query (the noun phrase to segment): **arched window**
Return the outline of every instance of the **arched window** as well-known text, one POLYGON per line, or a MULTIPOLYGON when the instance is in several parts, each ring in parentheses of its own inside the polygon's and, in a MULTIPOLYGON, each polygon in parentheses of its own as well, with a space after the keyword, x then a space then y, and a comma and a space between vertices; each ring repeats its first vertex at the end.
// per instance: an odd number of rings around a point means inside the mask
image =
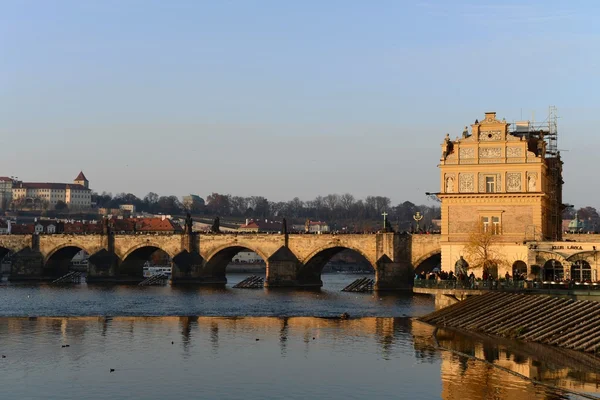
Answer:
POLYGON ((512 267, 513 273, 513 278, 516 279, 521 277, 526 278, 527 274, 527 265, 524 261, 520 260, 514 262, 512 267))
POLYGON ((591 281, 592 277, 591 269, 591 265, 587 261, 583 260, 577 260, 572 264, 571 269, 571 279, 580 282, 591 281))
POLYGON ((546 262, 543 267, 544 270, 543 275, 545 281, 561 281, 564 276, 564 269, 562 264, 557 260, 552 259, 547 261, 546 262))

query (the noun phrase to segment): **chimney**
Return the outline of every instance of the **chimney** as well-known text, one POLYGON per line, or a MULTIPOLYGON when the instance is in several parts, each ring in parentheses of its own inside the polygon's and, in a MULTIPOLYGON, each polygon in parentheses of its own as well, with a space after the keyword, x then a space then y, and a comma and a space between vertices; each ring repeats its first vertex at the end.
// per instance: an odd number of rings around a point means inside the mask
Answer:
POLYGON ((164 221, 166 217, 165 215, 162 215, 161 218, 162 221, 164 221))
POLYGON ((245 225, 248 225, 249 224, 249 220, 250 219, 246 218, 245 223, 245 225))

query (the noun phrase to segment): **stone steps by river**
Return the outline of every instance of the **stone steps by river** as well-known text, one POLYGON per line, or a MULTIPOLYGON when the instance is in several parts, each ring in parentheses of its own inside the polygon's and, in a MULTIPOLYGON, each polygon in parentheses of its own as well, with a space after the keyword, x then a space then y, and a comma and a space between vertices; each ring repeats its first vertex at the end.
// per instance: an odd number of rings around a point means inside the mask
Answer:
POLYGON ((421 317, 420 320, 438 326, 445 326, 533 342, 542 343, 575 350, 593 353, 600 353, 600 302, 579 300, 541 295, 519 294, 500 292, 492 292, 478 296, 472 296, 463 301, 421 317))

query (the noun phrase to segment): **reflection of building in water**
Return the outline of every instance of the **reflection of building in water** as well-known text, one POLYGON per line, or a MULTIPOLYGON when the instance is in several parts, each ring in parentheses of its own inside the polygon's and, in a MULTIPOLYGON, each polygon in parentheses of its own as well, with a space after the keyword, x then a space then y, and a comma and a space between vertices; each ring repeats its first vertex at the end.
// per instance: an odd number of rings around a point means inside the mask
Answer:
MULTIPOLYGON (((490 339, 478 340, 457 334, 450 330, 440 329, 437 335, 440 346, 476 357, 480 360, 468 359, 447 351, 442 351, 441 356, 442 399, 473 399, 486 398, 514 400, 527 399, 547 399, 547 393, 536 387, 532 382, 509 373, 495 366, 501 367, 532 379, 567 389, 583 392, 600 393, 598 386, 600 376, 594 373, 580 372, 591 368, 584 363, 583 357, 589 360, 590 355, 580 354, 581 363, 577 364, 578 352, 573 359, 576 368, 570 368, 569 353, 535 344, 522 344, 524 350, 536 354, 535 358, 523 352, 516 353, 490 339), (481 360, 494 364, 493 366, 481 360)), ((596 360, 596 368, 600 363, 596 360)))

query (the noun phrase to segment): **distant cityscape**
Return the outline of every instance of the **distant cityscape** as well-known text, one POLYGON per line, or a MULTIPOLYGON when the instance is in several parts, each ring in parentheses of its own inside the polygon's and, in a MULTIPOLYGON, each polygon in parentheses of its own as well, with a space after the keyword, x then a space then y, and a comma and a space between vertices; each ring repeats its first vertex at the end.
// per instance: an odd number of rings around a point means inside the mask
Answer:
POLYGON ((7 219, 0 221, 0 233, 34 232, 45 233, 95 232, 98 228, 97 220, 104 218, 124 220, 136 218, 137 222, 129 227, 114 223, 117 232, 136 228, 138 232, 149 231, 170 231, 181 226, 183 214, 190 213, 195 217, 195 229, 209 231, 213 218, 219 216, 221 220, 221 230, 228 231, 272 233, 281 231, 283 218, 287 219, 289 232, 317 233, 342 232, 373 232, 384 228, 382 213, 389 215, 388 220, 395 230, 413 231, 418 230, 434 232, 439 228, 439 206, 418 206, 407 201, 392 207, 390 198, 382 196, 369 196, 364 200, 356 200, 352 194, 319 196, 311 201, 302 201, 297 197, 287 202, 272 202, 261 196, 242 197, 216 193, 208 194, 207 201, 195 194, 186 195, 180 199, 176 196, 161 196, 151 191, 142 199, 130 193, 96 193, 90 187, 90 182, 82 170, 71 183, 39 182, 27 182, 14 177, 0 177, 0 208, 7 219), (173 219, 173 226, 146 224, 139 222, 150 218, 173 219), (413 216, 418 211, 423 218, 418 225, 413 216))

